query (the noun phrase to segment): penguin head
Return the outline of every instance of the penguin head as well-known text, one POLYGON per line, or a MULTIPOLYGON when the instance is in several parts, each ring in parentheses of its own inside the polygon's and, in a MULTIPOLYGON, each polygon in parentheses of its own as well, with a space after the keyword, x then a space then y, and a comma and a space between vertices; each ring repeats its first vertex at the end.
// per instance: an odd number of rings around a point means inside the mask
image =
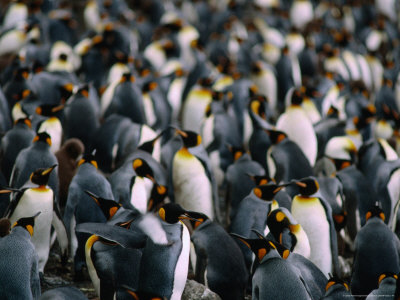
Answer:
POLYGON ((266 97, 261 95, 254 95, 249 102, 248 106, 249 110, 251 116, 256 115, 254 116, 258 116, 265 120, 266 118, 266 104, 268 101, 266 97))
POLYGON ((77 91, 76 94, 83 96, 83 99, 85 99, 89 98, 89 85, 87 84, 83 84, 85 85, 80 86, 77 91))
POLYGON ((140 158, 133 159, 132 166, 137 176, 144 177, 146 177, 153 181, 154 181, 154 176, 153 171, 146 161, 140 158))
POLYGON ((288 228, 290 232, 289 233, 291 240, 291 246, 292 244, 291 251, 297 243, 297 239, 294 233, 298 231, 298 230, 301 225, 296 222, 290 214, 290 212, 285 208, 280 208, 270 211, 267 218, 267 225, 270 231, 274 238, 282 244, 283 242, 283 233, 285 228, 288 228))
POLYGON ((41 133, 37 133, 33 140, 34 143, 38 142, 42 142, 48 144, 50 147, 52 143, 50 135, 46 132, 39 132, 41 133))
POLYGON ((85 190, 85 193, 91 197, 101 209, 108 221, 109 220, 115 215, 115 214, 121 206, 122 205, 113 200, 109 199, 105 199, 98 196, 94 194, 89 191, 85 190))
POLYGON ((143 142, 142 144, 138 146, 138 149, 142 150, 150 154, 152 154, 154 149, 155 144, 160 137, 162 137, 166 130, 162 130, 157 136, 151 140, 143 142))
POLYGON ((312 195, 316 193, 319 189, 319 185, 316 179, 315 179, 311 177, 307 177, 299 180, 293 180, 292 183, 296 185, 298 188, 298 192, 301 196, 305 196, 307 197, 312 195))
POLYGON ((287 134, 286 133, 282 131, 269 129, 265 129, 265 130, 268 135, 270 139, 272 144, 275 145, 279 144, 281 142, 287 138, 287 134))
POLYGON ((204 222, 209 219, 207 215, 203 214, 204 213, 190 211, 189 214, 190 212, 191 219, 189 219, 190 223, 191 223, 192 227, 194 230, 204 222))
POLYGON ((35 218, 42 212, 38 212, 37 214, 31 217, 21 218, 14 223, 12 227, 14 228, 15 227, 19 226, 24 228, 28 231, 31 236, 33 236, 34 232, 33 229, 35 221, 35 218))
MULTIPOLYGON (((283 259, 287 259, 289 256, 291 252, 291 251, 280 243, 272 242, 273 245, 279 254, 283 259)), ((255 233, 258 237, 258 238, 266 241, 267 242, 269 241, 265 236, 255 229, 250 230, 255 233)))
POLYGON ((148 204, 147 211, 151 211, 155 208, 161 203, 162 203, 165 198, 167 195, 168 190, 166 186, 162 185, 154 184, 151 191, 150 198, 148 202, 148 204))
POLYGON ((253 251, 260 263, 265 256, 265 255, 269 253, 273 249, 277 250, 275 244, 271 241, 264 238, 251 239, 238 235, 234 233, 230 233, 230 235, 236 238, 246 245, 249 249, 253 251))
POLYGON ((395 279, 396 280, 398 280, 398 275, 392 272, 385 272, 381 274, 378 278, 378 284, 379 286, 381 282, 386 278, 391 277, 395 279))
MULTIPOLYGON (((168 298, 160 296, 154 294, 150 294, 145 292, 137 291, 133 291, 129 288, 125 288, 124 287, 125 291, 117 291, 117 295, 120 293, 131 296, 131 298, 129 299, 136 300, 165 300, 168 298)), ((118 299, 120 298, 117 296, 117 300, 118 299)), ((128 298, 124 298, 122 299, 126 299, 128 298)))
POLYGON ((271 184, 264 185, 260 185, 253 188, 253 193, 259 198, 266 201, 272 201, 277 193, 283 188, 283 186, 279 186, 273 183, 269 183, 271 184))
POLYGON ((88 163, 92 165, 97 169, 98 168, 97 161, 96 161, 94 153, 87 153, 82 157, 78 163, 78 167, 79 166, 85 163, 88 163))
POLYGON ((383 221, 385 221, 385 215, 382 209, 377 205, 374 205, 366 214, 366 221, 374 217, 377 217, 383 221))
POLYGON ((327 291, 333 286, 338 284, 343 286, 347 291, 350 291, 348 284, 343 280, 338 277, 334 276, 330 274, 330 276, 327 283, 325 287, 326 292, 327 291))
POLYGON ((244 149, 241 147, 237 147, 229 145, 228 144, 228 149, 232 154, 234 161, 236 161, 245 153, 245 149, 244 149))
POLYGON ((338 136, 330 139, 327 144, 325 148, 325 153, 324 153, 326 157, 332 160, 335 165, 337 170, 340 170, 351 165, 352 163, 356 161, 358 151, 354 143, 349 137, 345 136, 338 136))
POLYGON ((191 131, 186 131, 178 129, 175 129, 176 133, 178 133, 181 137, 185 148, 195 147, 201 144, 202 140, 200 135, 195 132, 191 131))
POLYGON ((50 176, 51 173, 57 165, 58 164, 56 164, 49 168, 40 168, 31 173, 30 179, 32 183, 36 184, 40 186, 44 186, 48 183, 50 176))
POLYGON ((16 120, 15 123, 16 124, 24 124, 30 128, 32 128, 32 123, 30 118, 26 117, 25 118, 21 118, 16 120))
POLYGON ((84 145, 81 140, 80 140, 76 138, 73 138, 66 140, 61 149, 64 150, 68 157, 74 160, 75 160, 83 154, 84 150, 84 145))
POLYGON ((61 97, 60 101, 61 103, 65 103, 68 99, 73 93, 74 89, 74 84, 72 83, 68 83, 61 85, 59 88, 60 93, 61 97))
POLYGON ((162 220, 168 223, 173 224, 179 221, 180 220, 186 219, 193 220, 197 220, 193 217, 192 216, 192 212, 187 211, 180 206, 179 204, 173 203, 167 203, 160 208, 158 212, 159 215, 162 220))
POLYGON ((0 238, 5 236, 9 234, 11 229, 11 224, 9 219, 5 218, 1 218, 0 221, 0 238))
POLYGON ((302 104, 304 96, 304 93, 305 89, 301 88, 299 89, 295 89, 292 94, 291 99, 291 105, 294 106, 300 106, 302 104))
POLYGON ((55 114, 63 109, 64 109, 64 105, 53 105, 46 104, 38 106, 35 110, 36 114, 48 117, 54 116, 55 114))

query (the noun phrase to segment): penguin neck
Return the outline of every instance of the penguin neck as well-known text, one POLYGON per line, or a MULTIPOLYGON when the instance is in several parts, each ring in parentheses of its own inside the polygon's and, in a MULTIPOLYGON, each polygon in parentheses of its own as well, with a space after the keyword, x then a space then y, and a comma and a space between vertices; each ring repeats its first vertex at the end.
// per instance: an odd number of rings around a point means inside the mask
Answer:
POLYGON ((43 192, 49 191, 48 190, 48 189, 46 185, 38 185, 37 187, 33 188, 34 191, 43 192))
POLYGON ((313 197, 300 195, 296 195, 294 200, 296 200, 302 202, 310 202, 315 200, 319 198, 313 197))
POLYGON ((190 152, 188 148, 185 146, 183 146, 179 151, 179 153, 181 156, 189 158, 193 156, 190 152))

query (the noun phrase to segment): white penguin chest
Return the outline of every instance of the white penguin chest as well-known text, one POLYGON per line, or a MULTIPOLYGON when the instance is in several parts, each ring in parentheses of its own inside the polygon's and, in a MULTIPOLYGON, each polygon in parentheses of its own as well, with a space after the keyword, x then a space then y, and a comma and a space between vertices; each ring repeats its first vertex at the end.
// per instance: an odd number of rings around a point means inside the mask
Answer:
POLYGON ((143 97, 143 104, 146 118, 148 126, 153 126, 157 120, 156 117, 153 103, 151 97, 149 93, 144 93, 142 99, 143 97))
POLYGON ((323 273, 328 274, 332 269, 332 261, 330 241, 330 226, 328 222, 325 210, 318 198, 307 198, 299 196, 293 198, 291 210, 293 216, 300 224, 307 235, 310 245, 311 252, 310 256, 310 260, 316 264, 320 268, 323 273))
POLYGON ((168 91, 167 98, 170 105, 172 109, 173 121, 177 117, 181 108, 182 96, 182 95, 186 81, 184 78, 175 78, 177 79, 173 80, 168 91))
POLYGON ((62 142, 62 133, 63 131, 61 123, 58 118, 54 117, 52 117, 47 120, 41 124, 38 133, 42 132, 46 132, 50 135, 52 144, 51 142, 50 150, 53 154, 54 153, 59 150, 62 142))
POLYGON ((131 198, 130 203, 143 214, 146 213, 147 209, 147 202, 149 198, 152 185, 152 183, 150 179, 141 177, 140 176, 136 176, 134 184, 132 185, 131 194, 131 198))
POLYGON ((184 108, 183 115, 183 119, 182 121, 184 129, 193 131, 198 133, 200 132, 201 124, 204 118, 205 113, 207 106, 212 100, 211 93, 207 90, 199 89, 195 89, 190 92, 186 101, 184 108))

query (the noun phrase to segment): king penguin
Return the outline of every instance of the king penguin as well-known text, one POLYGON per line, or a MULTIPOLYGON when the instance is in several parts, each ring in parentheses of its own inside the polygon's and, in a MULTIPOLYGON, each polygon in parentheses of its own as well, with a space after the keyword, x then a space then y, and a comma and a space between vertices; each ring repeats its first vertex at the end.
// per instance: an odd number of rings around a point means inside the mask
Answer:
POLYGON ((389 228, 384 222, 385 215, 379 206, 374 206, 366 213, 366 224, 361 228, 356 237, 355 242, 355 251, 351 279, 351 290, 353 295, 367 295, 373 290, 378 288, 378 282, 379 276, 385 272, 391 272, 395 274, 399 274, 400 268, 399 262, 400 260, 400 243, 399 239, 389 228))
POLYGON ((154 293, 172 300, 180 300, 186 283, 188 273, 190 246, 190 235, 188 229, 181 221, 183 219, 192 218, 189 212, 185 210, 179 205, 170 202, 159 209, 159 216, 163 221, 162 226, 166 233, 169 242, 169 246, 155 244, 151 239, 147 240, 143 253, 140 268, 139 290, 148 293, 154 293))
POLYGON ((37 133, 44 132, 49 133, 52 143, 50 147, 50 151, 54 154, 60 149, 63 139, 63 127, 60 120, 61 116, 58 115, 63 108, 63 106, 53 105, 40 105, 35 109, 36 114, 46 117, 37 124, 37 133))
POLYGON ((15 162, 16 158, 20 151, 30 146, 35 135, 35 134, 31 127, 31 120, 28 118, 24 118, 16 121, 13 128, 6 132, 6 134, 2 137, 1 142, 0 150, 1 154, 1 169, 8 183, 10 178, 10 177, 13 166, 15 162))
POLYGON ((237 235, 233 235, 237 238, 244 244, 253 251, 260 264, 256 269, 252 278, 252 299, 258 300, 271 299, 310 299, 311 297, 307 287, 298 270, 278 254, 276 245, 272 242, 265 239, 250 239, 237 235))
MULTIPOLYGON (((223 299, 244 299, 248 276, 248 272, 240 249, 234 240, 225 230, 222 226, 210 220, 203 214, 196 214, 192 211, 190 215, 199 221, 191 221, 194 226, 194 230, 191 236, 191 240, 194 246, 196 252, 194 269, 195 277, 197 281, 204 284, 223 299)), ((191 256, 191 262, 194 257, 191 256)))
POLYGON ((2 287, 0 290, 0 299, 31 299, 38 300, 41 293, 40 280, 38 266, 38 258, 34 246, 30 240, 34 233, 33 230, 35 221, 33 217, 26 217, 18 220, 14 223, 10 234, 0 238, 0 254, 3 259, 0 260, 0 278, 2 287))
POLYGON ((189 150, 201 144, 201 136, 192 131, 184 131, 176 129, 176 132, 182 137, 183 145, 175 154, 172 159, 172 171, 173 191, 176 204, 177 203, 189 210, 203 213, 208 216, 212 221, 215 217, 215 213, 218 208, 217 198, 215 195, 215 188, 213 184, 212 174, 207 166, 202 159, 192 154, 189 150))
POLYGON ((107 180, 97 169, 97 162, 92 154, 86 154, 78 163, 78 169, 76 174, 72 180, 68 190, 68 196, 63 218, 69 238, 71 247, 70 256, 74 258, 75 277, 79 280, 82 275, 82 269, 85 264, 85 242, 89 238, 88 234, 82 233, 75 233, 75 229, 76 225, 86 222, 94 222, 105 223, 106 219, 101 210, 85 192, 86 190, 93 191, 100 196, 109 199, 114 199, 110 184, 107 180))
POLYGON ((396 285, 398 280, 398 276, 399 275, 388 272, 384 272, 386 273, 381 274, 378 279, 378 283, 379 287, 371 292, 366 299, 367 300, 371 300, 378 299, 381 297, 388 297, 392 296, 394 297, 396 290, 396 285))
MULTIPOLYGON (((45 168, 57 164, 57 157, 50 151, 51 141, 50 135, 45 132, 40 132, 34 137, 33 142, 28 148, 21 150, 16 159, 10 178, 10 188, 20 188, 28 181, 31 174, 38 168, 45 168)), ((51 172, 48 184, 54 193, 57 205, 58 205, 59 186, 58 177, 58 170, 56 169, 51 172)))
POLYGON ((310 260, 318 266, 325 275, 334 272, 339 275, 337 238, 330 206, 321 198, 313 195, 320 189, 318 183, 313 177, 308 177, 293 182, 299 187, 299 193, 292 200, 291 212, 293 216, 301 225, 306 233, 310 243, 310 260))
POLYGON ((25 188, 18 192, 11 202, 5 214, 13 223, 20 218, 34 212, 42 212, 35 220, 35 234, 31 240, 34 245, 39 258, 38 263, 39 272, 43 273, 46 264, 49 257, 50 248, 51 226, 53 225, 56 231, 58 240, 62 254, 62 262, 66 263, 68 248, 68 240, 65 227, 61 219, 61 215, 55 202, 55 198, 53 190, 47 186, 48 181, 51 173, 57 165, 54 165, 48 169, 40 168, 33 172, 30 178, 30 182, 34 187, 25 188))
POLYGON ((287 107, 284 113, 280 115, 279 119, 277 121, 276 128, 281 131, 285 132, 291 140, 298 144, 301 149, 306 156, 312 168, 315 164, 317 155, 318 146, 317 148, 317 140, 315 132, 311 121, 300 104, 303 102, 303 96, 301 90, 295 90, 292 95, 291 101, 291 105, 287 107))

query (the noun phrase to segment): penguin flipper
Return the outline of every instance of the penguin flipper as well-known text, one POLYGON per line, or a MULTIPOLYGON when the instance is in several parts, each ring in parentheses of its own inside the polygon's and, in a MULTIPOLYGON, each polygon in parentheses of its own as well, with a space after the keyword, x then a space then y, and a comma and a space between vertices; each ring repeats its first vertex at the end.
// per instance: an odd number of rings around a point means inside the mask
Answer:
POLYGON ((191 239, 194 245, 195 249, 196 256, 195 277, 196 281, 197 281, 202 284, 205 284, 206 280, 205 279, 205 273, 207 265, 207 252, 203 244, 202 240, 202 236, 200 236, 196 235, 196 230, 192 235, 191 239))
POLYGON ((36 254, 33 258, 33 261, 31 271, 31 288, 33 299, 39 299, 41 295, 40 276, 39 277, 38 263, 38 259, 36 254))
POLYGON ((67 231, 64 224, 59 211, 58 210, 57 206, 54 206, 52 222, 52 226, 53 226, 56 232, 57 239, 61 249, 62 256, 61 257, 63 265, 65 263, 68 256, 68 238, 67 231))
MULTIPOLYGON (((11 217, 19 202, 22 197, 23 194, 26 189, 26 188, 22 190, 17 192, 17 193, 14 197, 10 202, 3 216, 4 217, 9 218, 11 217)), ((17 191, 16 189, 15 191, 17 191)))
POLYGON ((147 238, 146 234, 143 234, 117 226, 107 224, 103 223, 96 223, 88 222, 86 223, 82 223, 78 225, 75 230, 78 232, 83 232, 87 233, 94 234, 112 242, 117 243, 123 247, 128 248, 144 248, 147 238))

